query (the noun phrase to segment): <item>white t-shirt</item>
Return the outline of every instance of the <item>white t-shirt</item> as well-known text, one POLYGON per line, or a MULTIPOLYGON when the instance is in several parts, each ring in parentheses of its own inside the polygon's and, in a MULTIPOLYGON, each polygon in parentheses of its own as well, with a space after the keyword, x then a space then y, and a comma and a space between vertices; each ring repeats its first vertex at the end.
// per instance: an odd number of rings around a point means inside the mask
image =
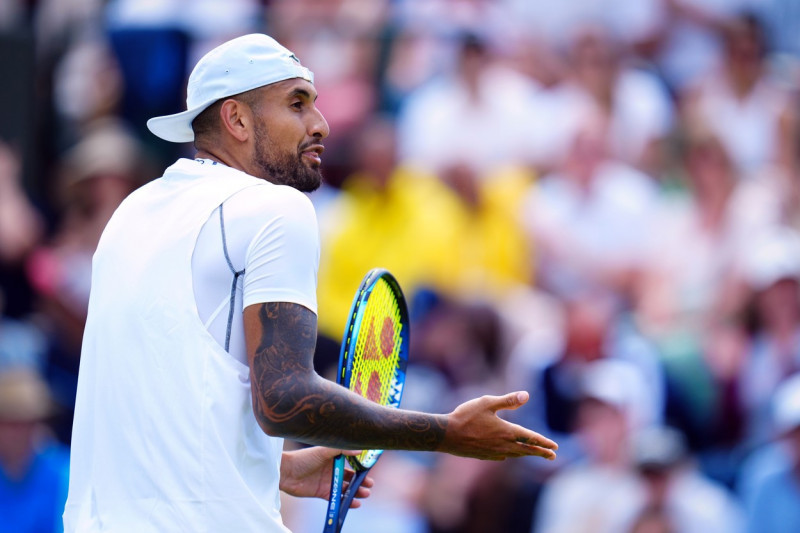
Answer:
MULTIPOLYGON (((64 530, 70 532, 250 531, 287 533, 280 514, 279 481, 283 439, 266 435, 257 424, 252 401, 249 367, 227 351, 202 322, 196 301, 202 300, 212 330, 220 330, 214 311, 220 308, 227 337, 228 314, 222 302, 230 301, 235 275, 228 265, 218 225, 219 205, 225 204, 227 256, 236 271, 246 270, 237 280, 243 287, 244 305, 267 301, 289 301, 314 309, 319 242, 316 217, 310 199, 293 188, 274 185, 217 163, 181 159, 159 178, 132 193, 115 212, 104 231, 93 259, 91 295, 82 351, 73 429, 68 500, 64 511, 64 530)), ((231 338, 243 345, 239 297, 231 317, 231 338)))
MULTIPOLYGON (((235 358, 246 365, 246 353, 241 315, 244 307, 263 302, 288 302, 300 304, 317 313, 316 286, 319 257, 319 246, 307 246, 319 240, 317 227, 308 225, 309 217, 315 217, 313 206, 299 195, 275 194, 273 187, 251 187, 233 195, 222 204, 227 253, 235 271, 245 270, 238 278, 228 351, 235 358)), ((233 273, 226 259, 223 243, 219 207, 209 218, 201 230, 192 257, 192 273, 193 287, 199 315, 208 330, 221 346, 225 347, 229 318, 233 273)), ((214 164, 208 160, 201 164, 214 164)))

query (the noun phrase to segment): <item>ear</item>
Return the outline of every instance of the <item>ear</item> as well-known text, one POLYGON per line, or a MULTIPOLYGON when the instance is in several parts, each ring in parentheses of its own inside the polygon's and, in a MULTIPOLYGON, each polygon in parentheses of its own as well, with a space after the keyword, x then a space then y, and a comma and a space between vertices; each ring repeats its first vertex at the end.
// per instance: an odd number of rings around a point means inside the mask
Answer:
POLYGON ((226 99, 223 103, 220 109, 220 119, 223 129, 240 142, 246 142, 250 135, 250 130, 252 122, 250 109, 242 102, 232 99, 226 99))

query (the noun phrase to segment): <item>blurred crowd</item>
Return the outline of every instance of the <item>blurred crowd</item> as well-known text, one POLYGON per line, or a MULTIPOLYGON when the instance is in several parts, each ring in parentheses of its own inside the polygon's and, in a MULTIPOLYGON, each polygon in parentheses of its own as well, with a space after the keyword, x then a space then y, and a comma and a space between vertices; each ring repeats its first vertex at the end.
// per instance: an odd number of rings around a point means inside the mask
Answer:
MULTIPOLYGON (((0 12, 0 336, 0 532, 58 531, 66 488, 71 420, 91 270, 91 257, 107 219, 124 197, 180 157, 193 157, 191 146, 169 145, 146 132, 146 118, 183 110, 186 76, 200 55, 231 37, 255 31, 270 33, 315 72, 319 106, 331 126, 323 166, 327 184, 313 195, 323 240, 318 292, 320 333, 315 363, 320 374, 333 375, 349 303, 363 273, 378 265, 392 270, 407 294, 413 322, 411 359, 404 408, 445 412, 472 396, 521 389, 532 393, 528 405, 503 415, 559 441, 559 459, 488 463, 437 454, 387 452, 375 468, 376 487, 363 508, 348 515, 348 530, 390 533, 677 533, 800 532, 800 3, 790 0, 183 0, 2 0, 0 12)), ((320 530, 326 502, 285 498, 286 524, 297 533, 320 530)))

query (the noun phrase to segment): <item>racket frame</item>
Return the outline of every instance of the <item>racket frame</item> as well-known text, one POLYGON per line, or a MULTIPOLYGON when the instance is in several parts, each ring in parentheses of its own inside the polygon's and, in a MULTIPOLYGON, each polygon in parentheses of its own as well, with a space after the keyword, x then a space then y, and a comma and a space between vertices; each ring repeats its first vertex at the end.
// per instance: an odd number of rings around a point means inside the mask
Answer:
MULTIPOLYGON (((390 286, 397 300, 401 318, 401 340, 397 368, 392 379, 390 394, 386 406, 395 408, 399 407, 403 391, 408 357, 408 329, 410 325, 406 301, 399 284, 392 274, 385 269, 375 267, 365 275, 355 294, 351 307, 340 352, 336 383, 349 389, 353 367, 353 353, 362 323, 363 308, 379 279, 383 278, 390 286)), ((343 490, 345 467, 345 455, 338 455, 334 460, 330 497, 325 526, 323 533, 339 533, 356 492, 384 450, 370 450, 369 466, 362 464, 356 457, 346 457, 355 472, 346 491, 342 494, 343 490)))

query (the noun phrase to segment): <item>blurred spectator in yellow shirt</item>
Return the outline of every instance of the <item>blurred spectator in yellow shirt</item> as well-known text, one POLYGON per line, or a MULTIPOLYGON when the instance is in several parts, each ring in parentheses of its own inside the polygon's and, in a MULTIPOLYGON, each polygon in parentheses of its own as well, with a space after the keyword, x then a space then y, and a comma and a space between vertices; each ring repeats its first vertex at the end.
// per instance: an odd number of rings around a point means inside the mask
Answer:
POLYGON ((526 171, 508 171, 492 179, 479 182, 458 168, 449 173, 447 182, 409 167, 397 165, 394 125, 378 117, 366 124, 359 138, 356 171, 344 183, 341 194, 321 215, 322 247, 318 287, 321 333, 335 339, 341 336, 354 291, 365 271, 377 266, 389 269, 398 279, 410 299, 420 286, 461 296, 499 295, 507 288, 531 281, 531 253, 516 218, 520 199, 533 178, 526 171))

